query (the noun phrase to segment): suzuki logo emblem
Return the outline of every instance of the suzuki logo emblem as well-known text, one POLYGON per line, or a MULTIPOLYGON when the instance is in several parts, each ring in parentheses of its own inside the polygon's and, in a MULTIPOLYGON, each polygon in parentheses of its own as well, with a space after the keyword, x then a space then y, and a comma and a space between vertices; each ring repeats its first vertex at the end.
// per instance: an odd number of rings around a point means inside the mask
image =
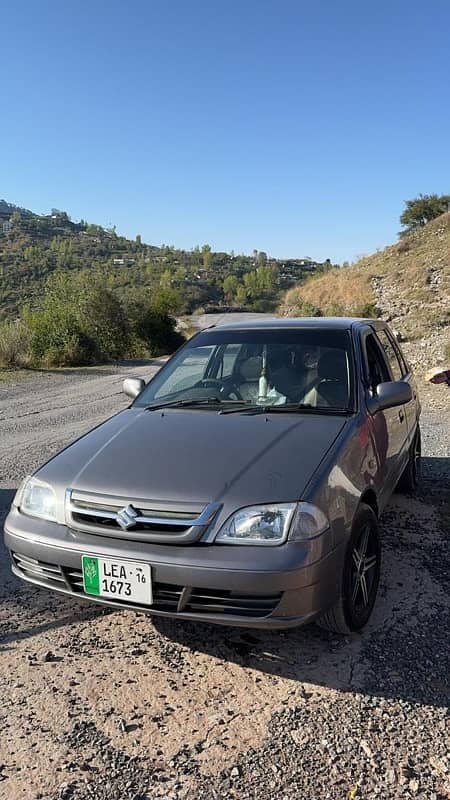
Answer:
POLYGON ((120 526, 123 530, 127 530, 134 526, 136 519, 139 515, 138 513, 130 503, 129 505, 124 508, 117 513, 117 521, 120 526))

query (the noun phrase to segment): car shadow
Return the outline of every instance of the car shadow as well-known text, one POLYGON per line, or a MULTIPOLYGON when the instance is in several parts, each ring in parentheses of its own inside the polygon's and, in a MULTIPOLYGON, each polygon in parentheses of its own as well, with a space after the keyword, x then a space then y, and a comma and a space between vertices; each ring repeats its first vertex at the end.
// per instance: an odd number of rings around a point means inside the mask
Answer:
MULTIPOLYGON (((380 591, 371 621, 363 633, 344 637, 327 632, 315 625, 283 631, 231 628, 154 616, 148 623, 162 640, 190 651, 198 652, 225 663, 233 662, 243 668, 290 680, 302 685, 302 691, 319 686, 441 707, 448 704, 450 667, 448 644, 450 632, 449 583, 450 458, 424 458, 422 487, 416 496, 395 495, 380 521, 384 554, 380 591)), ((26 638, 114 612, 23 584, 10 573, 8 556, 2 542, 0 546, 0 610, 11 608, 12 627, 8 628, 8 612, 4 631, 0 626, 0 641, 7 648, 26 638)), ((12 500, 13 491, 0 489, 0 520, 12 500)))
POLYGON ((372 619, 363 633, 344 637, 327 632, 314 625, 282 631, 229 628, 154 617, 153 623, 160 634, 191 650, 196 650, 221 660, 235 662, 245 667, 298 682, 390 698, 398 698, 410 702, 446 707, 450 691, 450 664, 448 644, 450 635, 449 582, 450 458, 424 458, 421 488, 416 497, 395 495, 381 520, 384 557, 380 589, 372 619))

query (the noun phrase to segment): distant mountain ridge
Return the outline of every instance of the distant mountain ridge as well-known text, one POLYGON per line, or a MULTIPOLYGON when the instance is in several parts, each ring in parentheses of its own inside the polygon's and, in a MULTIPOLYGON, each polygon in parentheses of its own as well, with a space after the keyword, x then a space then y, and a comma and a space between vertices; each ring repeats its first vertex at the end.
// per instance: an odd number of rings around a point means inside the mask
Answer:
POLYGON ((20 207, 10 203, 3 199, 0 199, 0 216, 6 216, 11 215, 16 212, 23 214, 32 216, 34 214, 30 210, 20 207))
POLYGON ((157 288, 178 293, 178 310, 184 313, 207 308, 245 308, 252 311, 273 311, 282 291, 318 271, 332 268, 328 260, 322 264, 308 258, 281 260, 269 258, 265 252, 254 250, 251 256, 214 251, 207 245, 188 251, 164 245, 160 247, 144 243, 139 235, 133 241, 117 234, 115 228, 108 229, 82 220, 74 223, 66 212, 53 208, 49 214, 40 215, 1 199, 0 204, 0 319, 15 317, 24 305, 37 306, 47 279, 56 271, 104 269, 106 280, 123 295, 132 295, 132 291, 145 291, 157 288))

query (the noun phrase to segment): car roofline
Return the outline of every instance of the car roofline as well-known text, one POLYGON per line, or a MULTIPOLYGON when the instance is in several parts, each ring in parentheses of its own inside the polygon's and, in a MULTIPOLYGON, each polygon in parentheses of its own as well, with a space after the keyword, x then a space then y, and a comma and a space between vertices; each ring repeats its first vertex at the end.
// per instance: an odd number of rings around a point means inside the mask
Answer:
POLYGON ((245 322, 236 322, 225 324, 213 324, 202 329, 203 332, 210 330, 228 330, 237 331, 295 329, 293 330, 308 329, 349 330, 358 327, 380 321, 368 318, 319 317, 314 317, 308 318, 293 318, 262 320, 256 320, 245 322))

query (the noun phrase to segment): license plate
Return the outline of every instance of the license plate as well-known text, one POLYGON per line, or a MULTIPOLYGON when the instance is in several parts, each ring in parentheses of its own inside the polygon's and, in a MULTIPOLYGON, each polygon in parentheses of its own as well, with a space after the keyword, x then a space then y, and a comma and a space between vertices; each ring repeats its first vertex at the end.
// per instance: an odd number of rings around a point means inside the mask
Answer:
POLYGON ((84 591, 90 595, 131 602, 142 605, 149 605, 153 603, 152 593, 151 570, 149 565, 141 562, 129 561, 84 555, 82 559, 83 579, 84 591))

